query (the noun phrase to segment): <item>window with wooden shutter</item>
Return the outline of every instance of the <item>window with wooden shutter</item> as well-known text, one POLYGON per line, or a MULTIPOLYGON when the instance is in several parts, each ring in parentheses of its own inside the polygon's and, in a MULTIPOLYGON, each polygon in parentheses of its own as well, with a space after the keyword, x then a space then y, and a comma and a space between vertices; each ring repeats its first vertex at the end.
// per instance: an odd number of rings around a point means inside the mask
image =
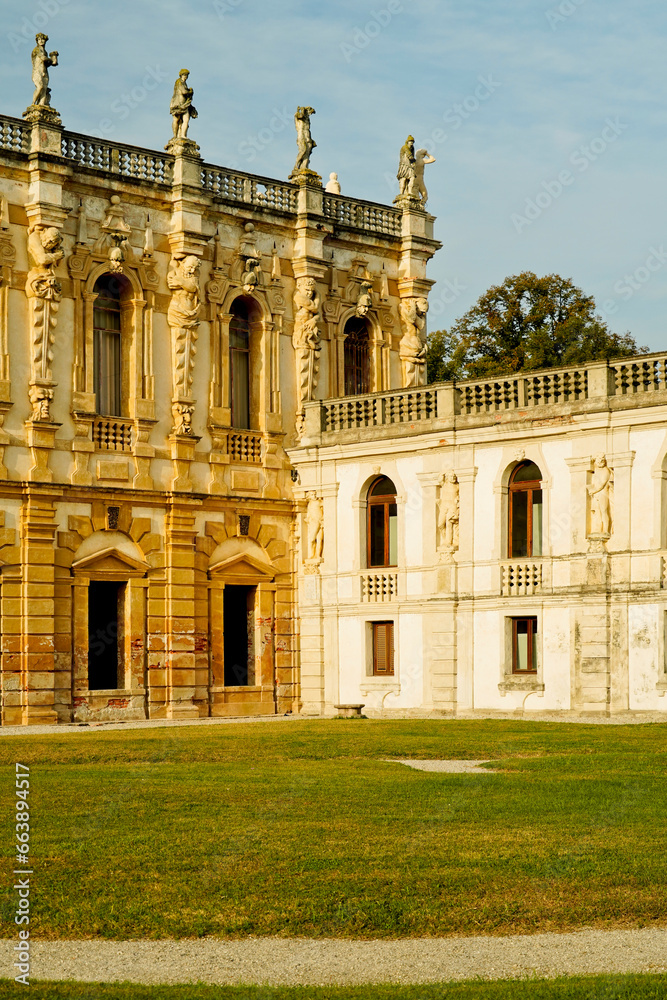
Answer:
POLYGON ((394 675, 394 622, 373 622, 373 675, 394 675))

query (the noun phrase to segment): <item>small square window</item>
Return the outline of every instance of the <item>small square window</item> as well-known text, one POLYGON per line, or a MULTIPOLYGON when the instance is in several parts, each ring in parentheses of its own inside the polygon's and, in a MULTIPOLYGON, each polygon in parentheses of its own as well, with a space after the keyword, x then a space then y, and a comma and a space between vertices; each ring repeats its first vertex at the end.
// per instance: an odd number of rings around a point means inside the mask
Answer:
POLYGON ((373 650, 373 676, 394 676, 394 621, 389 622, 372 622, 373 650))
POLYGON ((536 617, 529 617, 512 619, 512 674, 518 674, 537 673, 537 632, 538 626, 536 617))

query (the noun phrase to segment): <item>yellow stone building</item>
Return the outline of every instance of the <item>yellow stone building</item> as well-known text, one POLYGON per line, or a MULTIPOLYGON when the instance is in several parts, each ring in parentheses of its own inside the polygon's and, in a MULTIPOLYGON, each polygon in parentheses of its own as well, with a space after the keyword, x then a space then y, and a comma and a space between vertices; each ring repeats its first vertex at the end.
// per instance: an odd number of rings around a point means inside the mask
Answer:
MULTIPOLYGON (((423 359, 408 342, 423 330, 427 291, 426 263, 438 247, 423 195, 408 189, 393 207, 369 203, 324 190, 320 177, 309 168, 309 108, 296 112, 299 159, 288 183, 206 164, 183 126, 182 107, 172 101, 175 134, 163 153, 67 132, 41 84, 23 118, 0 116, 0 561, 2 721, 4 725, 282 713, 300 711, 300 645, 295 586, 299 548, 310 502, 292 495, 297 476, 284 449, 298 445, 311 399, 385 391, 423 380, 423 359)), ((33 57, 47 66, 39 41, 33 57)))

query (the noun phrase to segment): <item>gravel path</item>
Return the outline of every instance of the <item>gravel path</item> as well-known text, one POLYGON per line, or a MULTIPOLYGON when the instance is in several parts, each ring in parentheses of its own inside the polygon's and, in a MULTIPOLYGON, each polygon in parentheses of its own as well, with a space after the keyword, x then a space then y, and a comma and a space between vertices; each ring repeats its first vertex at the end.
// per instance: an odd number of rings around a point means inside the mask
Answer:
POLYGON ((435 759, 386 759, 386 762, 392 762, 404 764, 414 769, 433 772, 456 773, 493 774, 498 772, 480 767, 481 764, 489 763, 488 760, 435 759))
MULTIPOLYGON (((578 974, 667 972, 667 928, 617 931, 584 930, 571 933, 505 937, 480 937, 386 941, 366 941, 259 938, 228 942, 215 939, 113 942, 105 941, 32 942, 31 978, 96 982, 127 981, 152 984, 201 982, 218 985, 254 984, 277 985, 339 985, 373 983, 423 983, 462 980, 478 976, 487 979, 505 979, 525 976, 552 977, 578 974)), ((0 941, 0 976, 13 977, 14 941, 0 941)))

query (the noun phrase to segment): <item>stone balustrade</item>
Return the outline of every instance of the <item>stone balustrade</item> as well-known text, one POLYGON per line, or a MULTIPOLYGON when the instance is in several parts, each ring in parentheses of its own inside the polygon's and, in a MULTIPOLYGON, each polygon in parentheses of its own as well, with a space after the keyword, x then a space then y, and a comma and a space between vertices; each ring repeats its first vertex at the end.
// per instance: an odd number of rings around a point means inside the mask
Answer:
POLYGON ((371 233, 379 233, 383 235, 401 236, 401 211, 390 207, 364 201, 344 197, 340 195, 325 194, 323 198, 323 215, 338 225, 364 230, 371 233))
POLYGON ((501 595, 507 597, 515 597, 531 596, 540 592, 542 588, 542 563, 525 559, 508 561, 501 564, 501 595))
POLYGON ((354 431, 363 436, 379 436, 384 428, 401 426, 401 433, 423 433, 428 430, 427 421, 434 422, 434 429, 477 417, 487 422, 509 411, 514 411, 518 419, 534 419, 536 410, 544 409, 545 415, 563 415, 565 406, 568 412, 576 412, 578 407, 587 410, 596 409, 596 403, 604 408, 625 405, 623 397, 633 396, 633 405, 639 405, 638 395, 646 394, 645 404, 649 404, 651 394, 667 391, 667 354, 660 353, 559 369, 537 371, 502 377, 445 383, 306 403, 305 443, 313 443, 323 435, 327 444, 336 436, 354 431))
POLYGON ((173 156, 124 144, 98 140, 84 135, 63 131, 61 149, 63 157, 85 168, 99 170, 130 178, 144 180, 158 184, 170 184, 173 170, 173 156))
POLYGON ((261 464, 262 456, 262 434, 245 431, 243 432, 230 432, 228 439, 228 453, 231 461, 246 464, 261 464))
POLYGON ((92 440, 98 450, 129 452, 132 446, 132 431, 133 425, 131 421, 113 417, 99 417, 93 420, 91 427, 92 440))
POLYGON ((398 574, 389 570, 377 570, 361 573, 361 602, 378 603, 398 600, 398 574))
POLYGON ((240 173, 224 168, 205 164, 202 168, 201 177, 202 189, 226 200, 249 203, 256 206, 293 214, 297 211, 297 203, 298 189, 296 185, 248 174, 240 173))
POLYGON ((27 153, 30 145, 30 126, 22 120, 0 114, 0 149, 3 149, 27 153))

